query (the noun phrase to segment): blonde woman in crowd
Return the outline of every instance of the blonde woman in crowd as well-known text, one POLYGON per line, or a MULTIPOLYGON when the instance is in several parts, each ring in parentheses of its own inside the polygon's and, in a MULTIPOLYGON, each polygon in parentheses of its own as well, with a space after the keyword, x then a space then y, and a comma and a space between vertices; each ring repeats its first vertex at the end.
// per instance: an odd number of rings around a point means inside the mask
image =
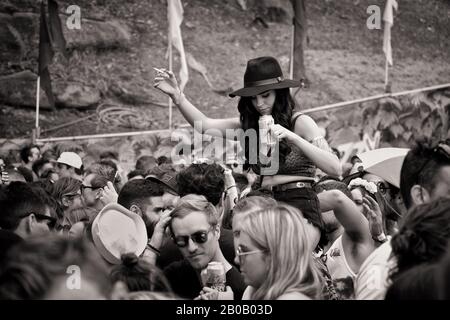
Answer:
POLYGON ((305 221, 301 213, 296 209, 288 205, 279 205, 262 211, 252 212, 244 216, 240 224, 240 234, 236 243, 241 272, 247 285, 252 287, 251 292, 247 292, 251 300, 299 300, 320 299, 323 288, 323 280, 319 271, 314 262, 305 221))

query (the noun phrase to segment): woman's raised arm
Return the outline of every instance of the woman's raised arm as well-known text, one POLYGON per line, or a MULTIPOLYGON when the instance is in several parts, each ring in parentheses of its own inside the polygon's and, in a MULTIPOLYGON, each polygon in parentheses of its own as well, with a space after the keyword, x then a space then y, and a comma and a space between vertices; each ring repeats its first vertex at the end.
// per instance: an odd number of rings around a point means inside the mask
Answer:
POLYGON ((237 129, 241 128, 240 122, 238 117, 234 118, 216 119, 209 118, 191 103, 184 95, 179 88, 176 78, 172 72, 164 69, 160 69, 154 81, 154 87, 166 94, 171 98, 189 124, 202 133, 208 131, 213 135, 225 137, 226 131, 228 129, 237 129), (219 132, 219 134, 214 134, 214 131, 219 132))

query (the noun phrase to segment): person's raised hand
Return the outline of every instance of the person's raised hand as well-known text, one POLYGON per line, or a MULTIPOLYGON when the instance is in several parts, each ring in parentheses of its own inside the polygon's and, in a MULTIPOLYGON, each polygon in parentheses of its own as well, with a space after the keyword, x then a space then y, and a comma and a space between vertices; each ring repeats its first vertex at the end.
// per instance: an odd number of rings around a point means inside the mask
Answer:
POLYGON ((102 194, 100 197, 100 199, 104 205, 111 203, 117 203, 118 195, 116 191, 112 182, 110 181, 108 181, 106 186, 102 188, 102 194))
POLYGON ((286 138, 288 140, 292 138, 293 132, 289 130, 278 124, 273 124, 270 129, 273 136, 279 140, 286 138))
POLYGON ((166 210, 160 214, 160 218, 158 222, 156 224, 154 230, 154 232, 158 232, 162 234, 164 234, 166 229, 168 225, 171 220, 171 211, 173 210, 166 210))
POLYGON ((155 78, 154 79, 154 87, 173 98, 177 95, 181 93, 177 80, 174 74, 170 71, 163 68, 159 69, 154 68, 156 72, 157 73, 155 78))
POLYGON ((378 203, 371 197, 366 194, 363 198, 363 213, 367 218, 369 222, 369 226, 372 237, 375 238, 384 233, 382 213, 378 203))

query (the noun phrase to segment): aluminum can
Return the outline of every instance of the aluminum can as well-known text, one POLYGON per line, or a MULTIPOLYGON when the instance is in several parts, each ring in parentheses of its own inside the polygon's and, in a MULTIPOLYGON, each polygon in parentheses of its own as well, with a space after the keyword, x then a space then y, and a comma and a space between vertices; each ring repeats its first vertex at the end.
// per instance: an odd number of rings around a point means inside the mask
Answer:
POLYGON ((204 286, 214 289, 220 292, 225 292, 226 276, 224 267, 221 262, 210 262, 207 267, 202 273, 202 278, 204 286))
POLYGON ((270 115, 264 115, 259 118, 258 125, 259 125, 260 153, 261 153, 267 156, 269 149, 275 144, 275 140, 272 134, 270 129, 273 124, 274 126, 274 120, 272 116, 270 115))

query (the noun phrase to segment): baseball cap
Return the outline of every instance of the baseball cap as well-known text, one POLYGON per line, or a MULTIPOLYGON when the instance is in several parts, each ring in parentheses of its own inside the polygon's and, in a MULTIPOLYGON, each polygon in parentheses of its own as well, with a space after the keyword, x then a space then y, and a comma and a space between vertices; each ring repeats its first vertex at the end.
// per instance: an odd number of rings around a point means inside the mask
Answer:
POLYGON ((62 152, 57 161, 59 163, 65 164, 75 168, 78 169, 80 169, 82 165, 82 161, 81 157, 77 154, 73 152, 62 152))
POLYGON ((92 223, 92 236, 95 246, 104 259, 113 264, 120 264, 122 255, 128 253, 133 253, 138 257, 144 252, 148 239, 145 224, 140 216, 115 203, 110 203, 101 210, 92 223))
POLYGON ((179 194, 177 180, 176 182, 176 177, 177 173, 173 167, 169 164, 163 164, 156 167, 155 167, 150 170, 145 178, 149 180, 155 181, 163 184, 176 193, 179 194))

